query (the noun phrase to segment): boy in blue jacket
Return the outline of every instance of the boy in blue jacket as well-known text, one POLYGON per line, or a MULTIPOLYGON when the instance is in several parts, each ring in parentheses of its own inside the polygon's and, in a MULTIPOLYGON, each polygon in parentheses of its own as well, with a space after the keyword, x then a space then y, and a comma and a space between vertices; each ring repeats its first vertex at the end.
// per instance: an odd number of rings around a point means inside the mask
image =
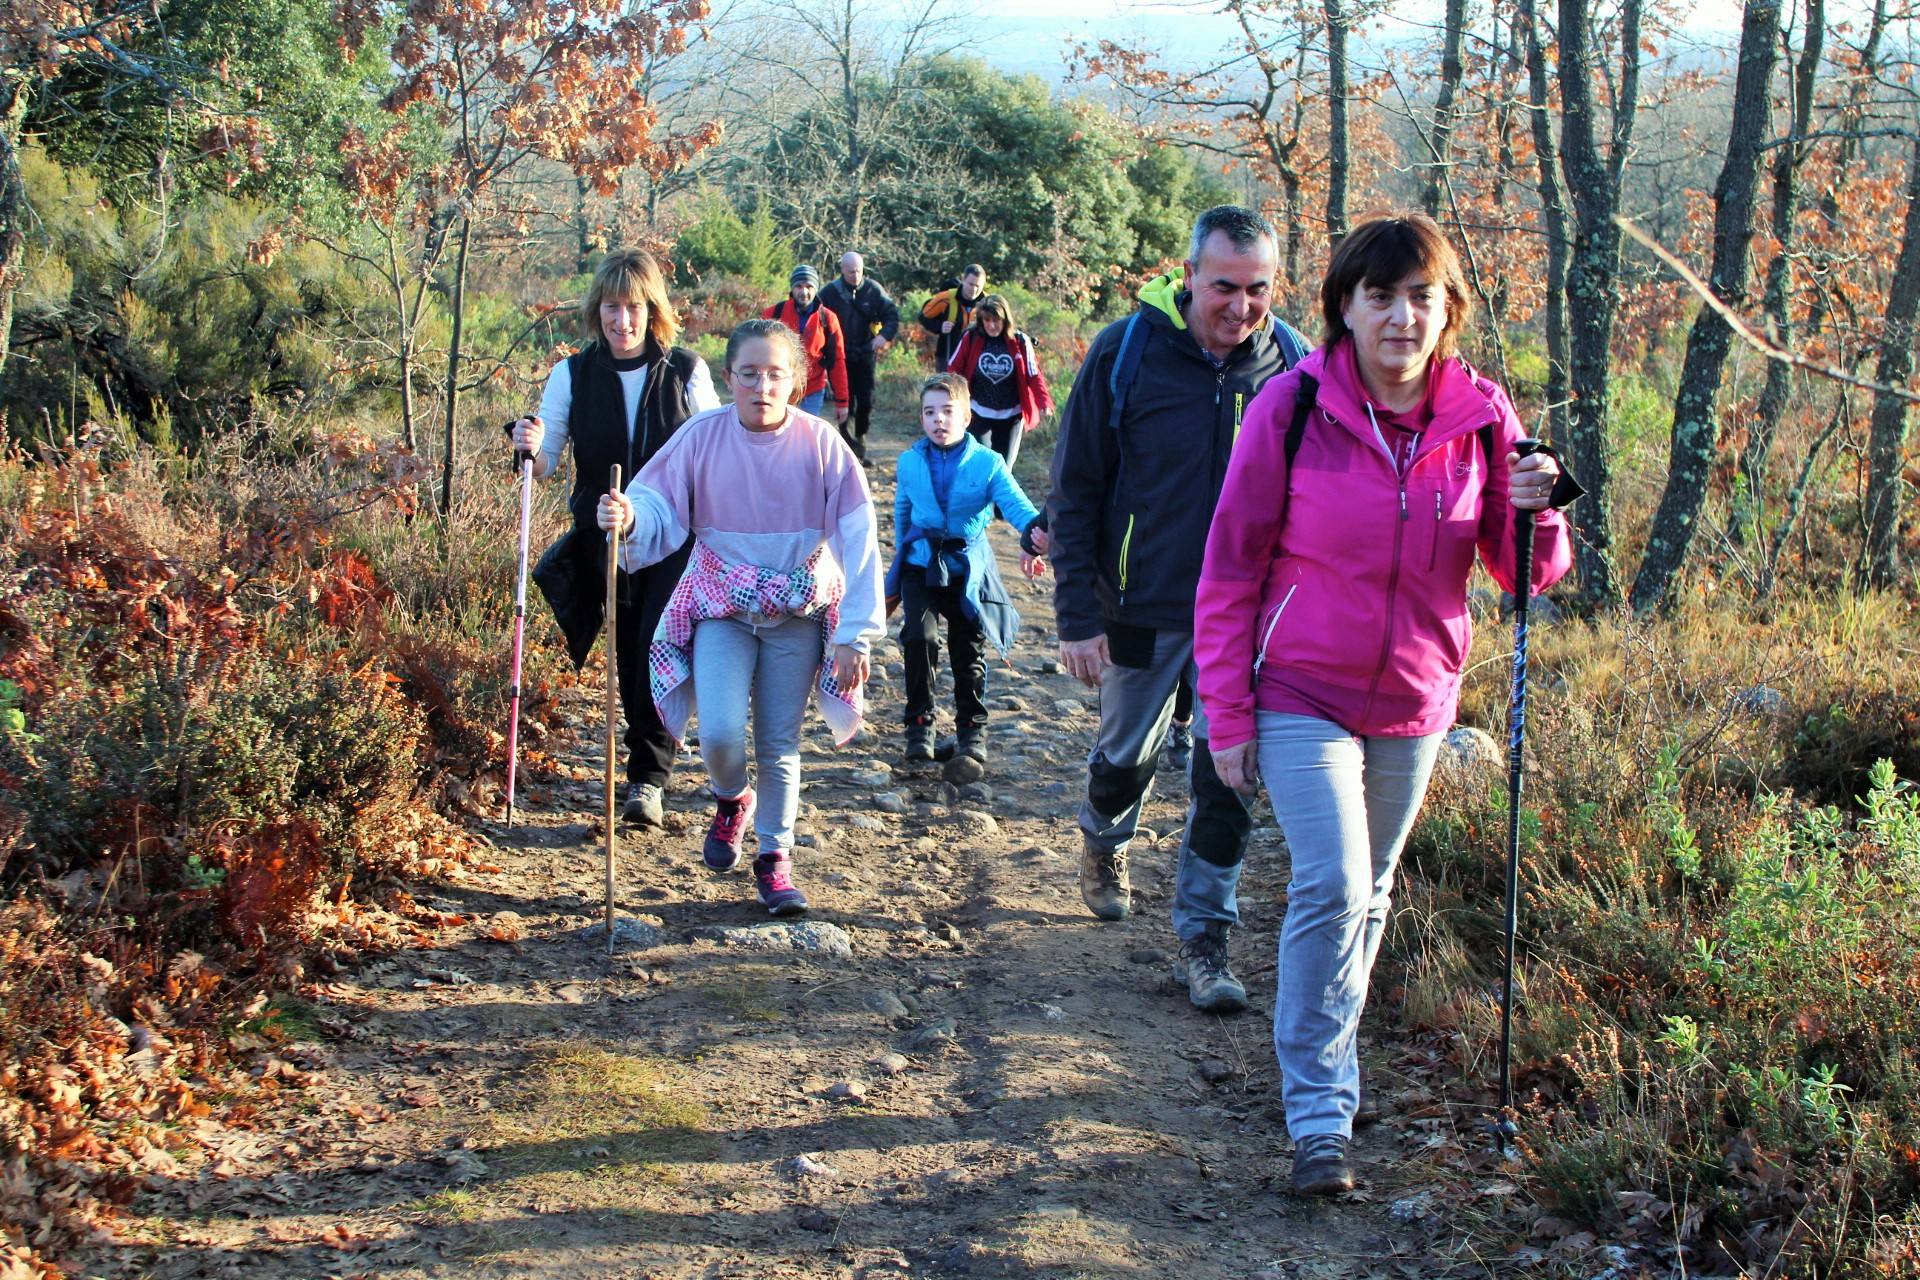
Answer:
POLYGON ((983 738, 988 640, 1005 657, 1017 635, 1019 618, 1001 580, 986 532, 997 509, 1022 535, 1023 569, 1031 576, 1045 571, 1046 532, 1035 524, 1039 514, 999 455, 969 434, 970 402, 966 380, 945 372, 928 378, 921 386, 921 414, 924 437, 898 457, 895 511, 896 554, 887 579, 887 597, 904 607, 903 643, 906 685, 906 760, 933 761, 933 676, 939 648, 939 619, 946 618, 955 686, 957 733, 948 775, 968 780, 982 776, 987 758, 983 738))

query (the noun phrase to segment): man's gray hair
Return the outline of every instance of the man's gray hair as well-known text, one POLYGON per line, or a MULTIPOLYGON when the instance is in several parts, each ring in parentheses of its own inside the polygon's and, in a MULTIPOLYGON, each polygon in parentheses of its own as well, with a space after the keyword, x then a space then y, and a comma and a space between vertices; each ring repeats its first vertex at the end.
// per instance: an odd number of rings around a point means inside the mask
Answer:
POLYGON ((1225 233, 1236 252, 1246 252, 1263 239, 1277 242, 1277 233, 1272 223, 1255 210, 1243 206, 1221 205, 1208 209, 1199 216, 1194 224, 1187 261, 1198 263, 1204 244, 1216 231, 1225 233))

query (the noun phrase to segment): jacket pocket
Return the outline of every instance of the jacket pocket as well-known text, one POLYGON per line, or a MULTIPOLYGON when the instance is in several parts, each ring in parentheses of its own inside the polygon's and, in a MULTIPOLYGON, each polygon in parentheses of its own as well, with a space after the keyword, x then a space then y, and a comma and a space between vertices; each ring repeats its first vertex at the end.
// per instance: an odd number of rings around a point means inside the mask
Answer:
POLYGON ((1129 577, 1129 566, 1131 547, 1135 526, 1135 516, 1129 513, 1120 546, 1117 568, 1117 582, 1118 590, 1123 593, 1127 590, 1129 577))
POLYGON ((1298 589, 1298 581, 1290 586, 1280 602, 1274 606, 1263 623, 1259 642, 1252 670, 1256 677, 1263 666, 1272 637, 1284 611, 1298 589))

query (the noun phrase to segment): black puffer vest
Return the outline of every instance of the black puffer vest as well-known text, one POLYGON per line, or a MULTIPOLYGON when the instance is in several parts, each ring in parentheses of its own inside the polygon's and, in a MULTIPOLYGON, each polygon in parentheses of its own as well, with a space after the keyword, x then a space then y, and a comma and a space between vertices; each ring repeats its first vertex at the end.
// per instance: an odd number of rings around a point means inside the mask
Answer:
POLYGON ((606 492, 611 466, 620 464, 622 489, 694 412, 688 401, 688 388, 699 357, 677 346, 663 353, 655 340, 649 336, 641 358, 647 371, 631 441, 627 436, 623 385, 603 343, 597 341, 567 360, 573 397, 568 421, 576 473, 569 503, 576 529, 595 538, 602 538, 595 512, 601 495, 606 492))

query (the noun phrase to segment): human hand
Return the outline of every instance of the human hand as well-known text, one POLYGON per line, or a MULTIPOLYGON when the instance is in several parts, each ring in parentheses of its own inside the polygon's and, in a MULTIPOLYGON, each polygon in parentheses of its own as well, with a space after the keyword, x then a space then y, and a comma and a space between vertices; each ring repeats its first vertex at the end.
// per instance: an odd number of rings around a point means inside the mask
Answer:
POLYGON ((871 340, 871 348, 876 358, 883 356, 890 345, 887 339, 880 335, 874 335, 871 340))
POLYGON ((1098 687, 1101 683, 1106 669, 1112 665, 1107 637, 1104 633, 1086 640, 1074 641, 1062 640, 1059 645, 1061 660, 1068 673, 1089 687, 1098 687))
POLYGON ((538 416, 528 416, 517 420, 511 433, 511 441, 516 454, 525 454, 538 455, 544 436, 544 423, 538 416))
POLYGON ((846 403, 836 402, 834 406, 835 423, 843 425, 848 420, 850 411, 849 407, 846 403))
POLYGON ((942 323, 941 329, 942 335, 951 334, 953 327, 953 322, 949 320, 942 323))
POLYGON ((1036 556, 1045 555, 1050 551, 1050 535, 1048 530, 1035 528, 1030 531, 1029 540, 1034 549, 1036 556))
POLYGON ((1554 458, 1544 453, 1535 453, 1522 457, 1516 452, 1510 452, 1507 456, 1510 473, 1509 489, 1511 505, 1519 509, 1536 511, 1547 508, 1560 467, 1554 458))
POLYGON ((596 514, 598 526, 604 531, 623 535, 634 523, 633 507, 624 494, 609 492, 600 496, 596 514))
POLYGON ((841 691, 850 693, 865 683, 870 671, 870 663, 868 655, 849 645, 835 644, 833 654, 834 681, 841 691))
POLYGON ((1035 554, 1022 554, 1021 561, 1021 568, 1024 575, 1030 579, 1036 579, 1045 575, 1048 571, 1048 565, 1043 556, 1035 554))
POLYGON ((1258 783, 1257 742, 1250 740, 1235 746, 1209 751, 1216 773, 1222 782, 1237 792, 1247 796, 1254 796, 1258 783))

